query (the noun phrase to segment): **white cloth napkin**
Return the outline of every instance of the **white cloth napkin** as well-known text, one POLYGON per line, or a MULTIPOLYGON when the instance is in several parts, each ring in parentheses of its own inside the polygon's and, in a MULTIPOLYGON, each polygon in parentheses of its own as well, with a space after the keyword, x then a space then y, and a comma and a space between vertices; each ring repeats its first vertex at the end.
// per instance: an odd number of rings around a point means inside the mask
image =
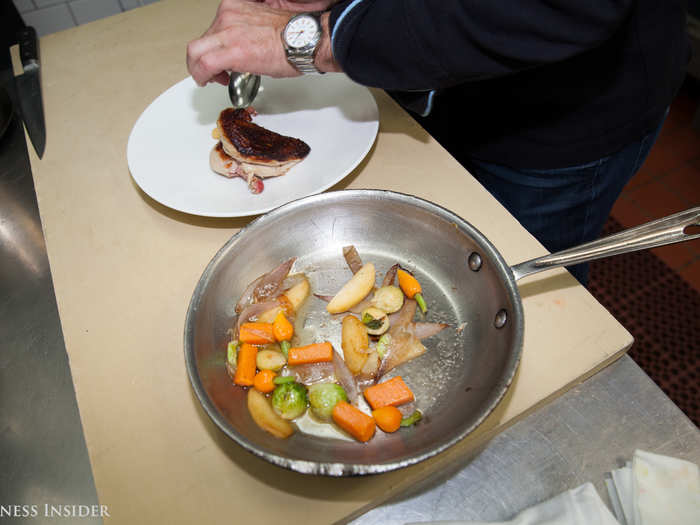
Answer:
POLYGON ((407 523, 406 525, 619 525, 700 525, 700 473, 697 465, 684 460, 637 450, 627 466, 612 471, 606 481, 615 516, 607 508, 590 482, 523 511, 509 521, 495 522, 471 521, 438 521, 418 523, 407 523))
POLYGON ((632 461, 625 467, 611 471, 611 477, 606 482, 615 513, 622 525, 700 525, 700 473, 697 465, 684 460, 637 450, 634 454, 632 461))
MULTIPOLYGON (((593 485, 589 482, 561 494, 551 499, 523 511, 510 521, 496 522, 452 521, 439 521, 427 523, 421 523, 420 525, 593 525, 619 525, 619 523, 601 500, 593 485)), ((419 525, 414 523, 409 525, 419 525)))

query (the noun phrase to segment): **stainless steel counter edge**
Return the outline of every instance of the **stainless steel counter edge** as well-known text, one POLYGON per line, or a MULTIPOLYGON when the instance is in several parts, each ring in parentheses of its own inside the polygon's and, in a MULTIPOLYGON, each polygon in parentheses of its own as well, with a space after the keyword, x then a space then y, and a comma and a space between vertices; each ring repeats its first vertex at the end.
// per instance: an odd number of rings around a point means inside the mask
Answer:
MULTIPOLYGON (((77 405, 71 373, 63 339, 29 161, 23 126, 16 115, 0 140, 0 481, 0 523, 11 523, 103 523, 77 405)), ((9 70, 0 71, 0 85, 8 88, 11 98, 16 99, 9 70)))
POLYGON ((700 463, 700 431, 627 355, 618 361, 495 437, 476 455, 425 481, 411 490, 372 510, 344 521, 353 525, 396 525, 412 522, 447 520, 505 521, 527 508, 586 482, 592 482, 604 502, 611 507, 604 481, 605 474, 624 465, 638 449, 685 459, 696 463, 700 463))

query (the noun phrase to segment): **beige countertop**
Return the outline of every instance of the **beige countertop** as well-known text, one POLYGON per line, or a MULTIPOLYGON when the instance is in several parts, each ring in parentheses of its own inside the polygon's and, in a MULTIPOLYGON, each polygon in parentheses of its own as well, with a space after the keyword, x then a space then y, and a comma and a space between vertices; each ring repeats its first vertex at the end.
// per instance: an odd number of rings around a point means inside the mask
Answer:
MULTIPOLYGON (((430 460, 396 472, 364 478, 334 479, 304 476, 275 467, 249 454, 222 434, 203 412, 190 387, 183 360, 183 326, 189 299, 204 268, 216 251, 251 218, 215 219, 191 216, 166 208, 143 194, 130 177, 125 156, 128 136, 138 116, 157 95, 186 77, 185 44, 205 30, 213 16, 217 1, 168 0, 41 39, 43 86, 47 125, 47 146, 43 160, 32 157, 33 172, 64 336, 100 503, 108 505, 113 523, 270 523, 277 518, 310 524, 330 523, 369 507, 446 465, 454 457, 471 455, 481 442, 614 360, 630 346, 633 338, 563 269, 531 277, 519 283, 525 311, 525 341, 521 366, 504 401, 477 431, 452 449, 430 460)), ((456 161, 381 90, 372 90, 380 112, 380 131, 373 149, 353 173, 332 189, 373 187, 414 194, 454 211, 484 232, 511 265, 546 252, 456 161)))

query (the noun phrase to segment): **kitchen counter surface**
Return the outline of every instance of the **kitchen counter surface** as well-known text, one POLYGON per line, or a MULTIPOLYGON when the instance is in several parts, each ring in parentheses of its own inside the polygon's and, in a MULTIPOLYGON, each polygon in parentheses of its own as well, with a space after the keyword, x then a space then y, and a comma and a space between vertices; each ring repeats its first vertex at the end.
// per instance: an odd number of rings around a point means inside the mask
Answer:
MULTIPOLYGON (((165 1, 42 39, 42 71, 47 124, 47 149, 42 161, 31 154, 33 174, 63 334, 99 501, 110 509, 110 521, 117 523, 230 523, 233 518, 250 523, 269 523, 282 517, 316 524, 348 519, 419 483, 431 483, 450 466, 467 464, 489 441, 538 408, 549 410, 548 403, 620 357, 631 344, 631 336, 581 287, 562 269, 526 279, 520 286, 527 324, 522 365, 504 401, 476 432, 455 447, 424 463, 386 475, 346 479, 313 478, 285 471, 259 460, 232 443, 206 418, 187 381, 182 352, 182 333, 188 301, 201 272, 219 247, 250 220, 198 218, 165 208, 142 193, 130 178, 125 157, 127 136, 139 115, 156 96, 186 76, 184 53, 186 43, 209 25, 217 2, 165 1)), ((457 212, 490 238, 511 265, 546 252, 477 182, 382 91, 372 90, 380 111, 380 133, 370 155, 335 189, 375 187, 415 194, 457 212)), ((658 391, 654 401, 665 407, 670 402, 658 391)), ((671 424, 683 425, 677 413, 671 424)))

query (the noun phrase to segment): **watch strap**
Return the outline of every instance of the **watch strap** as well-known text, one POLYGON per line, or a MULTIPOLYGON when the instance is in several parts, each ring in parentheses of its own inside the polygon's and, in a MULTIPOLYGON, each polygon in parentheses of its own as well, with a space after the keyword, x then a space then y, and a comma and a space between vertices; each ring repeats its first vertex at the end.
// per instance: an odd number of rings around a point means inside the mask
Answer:
POLYGON ((295 55, 288 50, 287 51, 287 58, 290 63, 299 71, 304 74, 322 74, 323 72, 319 71, 316 67, 314 61, 315 57, 315 53, 310 56, 301 56, 295 55))

